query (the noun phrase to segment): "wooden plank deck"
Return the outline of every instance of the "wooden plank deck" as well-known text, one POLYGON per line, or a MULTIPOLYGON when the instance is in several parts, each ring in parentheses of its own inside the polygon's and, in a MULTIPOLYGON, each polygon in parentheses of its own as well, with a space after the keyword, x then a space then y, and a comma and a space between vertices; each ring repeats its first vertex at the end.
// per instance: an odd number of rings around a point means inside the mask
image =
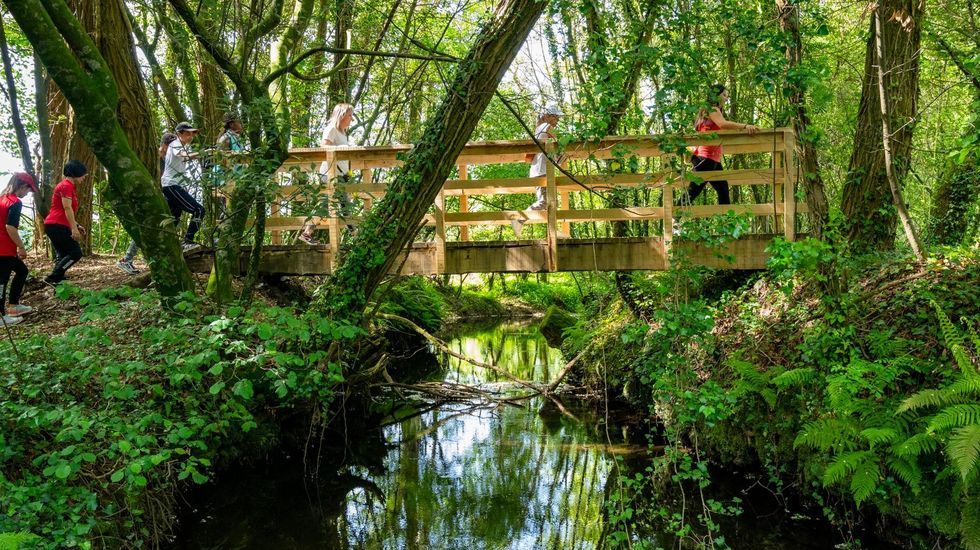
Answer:
MULTIPOLYGON (((397 263, 402 266, 401 275, 467 274, 472 273, 536 273, 549 271, 547 240, 520 240, 516 241, 474 241, 445 243, 444 269, 440 269, 436 242, 412 244, 406 261, 404 253, 397 263)), ((667 268, 667 257, 662 237, 634 237, 601 239, 558 239, 557 271, 663 270, 667 268)), ((675 236, 671 243, 675 255, 680 253, 695 263, 715 268, 745 270, 764 269, 768 257, 765 250, 775 235, 751 235, 731 242, 719 249, 712 249, 675 236)), ((290 275, 325 275, 331 273, 333 261, 330 245, 312 246, 301 244, 291 245, 265 246, 260 264, 260 271, 265 274, 290 275)), ((187 255, 189 265, 194 272, 207 272, 211 269, 212 258, 210 250, 198 250, 187 255)), ((242 271, 246 270, 251 249, 243 248, 241 256, 242 271)))

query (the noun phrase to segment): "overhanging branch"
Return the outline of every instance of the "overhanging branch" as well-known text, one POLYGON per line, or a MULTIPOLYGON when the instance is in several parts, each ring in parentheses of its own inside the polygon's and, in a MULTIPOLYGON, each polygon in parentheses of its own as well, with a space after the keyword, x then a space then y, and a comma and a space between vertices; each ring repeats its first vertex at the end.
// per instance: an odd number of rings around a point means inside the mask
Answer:
POLYGON ((295 68, 306 59, 318 53, 325 53, 340 54, 346 56, 351 55, 371 57, 410 59, 428 61, 449 62, 454 63, 460 61, 456 58, 438 55, 434 56, 408 53, 401 53, 381 52, 368 50, 335 48, 327 46, 319 46, 307 50, 288 63, 271 72, 263 81, 263 85, 267 86, 285 74, 294 72, 295 68))

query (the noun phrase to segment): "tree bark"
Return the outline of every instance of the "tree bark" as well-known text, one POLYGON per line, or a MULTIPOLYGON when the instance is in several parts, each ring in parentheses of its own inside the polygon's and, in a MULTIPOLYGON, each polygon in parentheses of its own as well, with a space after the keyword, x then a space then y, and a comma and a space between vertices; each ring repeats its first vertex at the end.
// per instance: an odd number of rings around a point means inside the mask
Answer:
POLYGON ((799 24, 799 3, 793 0, 775 0, 779 17, 780 27, 784 34, 787 65, 787 83, 790 88, 788 100, 792 115, 792 123, 797 139, 797 152, 809 214, 811 235, 822 240, 828 219, 828 203, 818 161, 816 145, 810 133, 810 121, 806 105, 805 86, 802 78, 798 76, 798 70, 802 63, 802 42, 799 24))
POLYGON ((880 10, 875 10, 874 18, 876 33, 876 48, 880 112, 882 120, 882 140, 886 177, 897 214, 907 239, 917 259, 921 261, 925 259, 925 253, 916 230, 906 207, 899 183, 894 172, 894 163, 892 153, 891 129, 889 118, 889 106, 884 85, 884 77, 883 66, 886 61, 883 51, 882 26, 880 10))
POLYGON ((43 4, 38 0, 4 0, 6 5, 21 27, 50 74, 74 109, 79 131, 98 156, 109 174, 107 199, 113 210, 131 235, 139 235, 155 283, 163 296, 172 296, 184 291, 193 291, 193 282, 172 227, 171 218, 159 188, 136 152, 130 147, 116 112, 119 96, 114 80, 96 46, 62 0, 49 0, 43 4))
MULTIPOLYGON (((936 244, 954 246, 963 243, 969 229, 971 220, 975 219, 974 206, 980 193, 980 156, 975 151, 969 153, 965 158, 948 160, 933 195, 930 213, 929 232, 930 241, 936 244)), ((963 62, 963 56, 941 37, 936 36, 936 41, 963 74, 974 85, 973 108, 973 116, 964 131, 964 138, 970 138, 980 126, 980 77, 963 62)))
POLYGON ((404 248, 414 237, 423 217, 441 189, 465 144, 490 101, 502 77, 546 5, 545 0, 504 0, 498 7, 492 19, 485 23, 466 57, 460 62, 444 99, 427 124, 422 138, 408 155, 404 166, 389 187, 388 192, 367 217, 353 239, 351 249, 327 284, 326 290, 315 304, 315 309, 328 315, 359 321, 367 302, 393 267, 404 248))
MULTIPOLYGON (((878 33, 872 17, 866 51, 865 72, 855 134, 854 147, 843 192, 843 211, 848 225, 847 236, 854 250, 859 253, 893 249, 898 221, 890 190, 882 141, 883 118, 881 114, 879 94, 879 72, 876 65, 878 33)), ((921 0, 882 0, 875 10, 881 16, 882 68, 881 87, 886 91, 889 108, 887 125, 894 130, 891 134, 891 148, 895 181, 900 185, 909 170, 919 91, 919 55, 924 7, 921 0)))
MULTIPOLYGON (((347 102, 350 94, 350 57, 345 54, 335 54, 333 72, 328 85, 328 96, 331 107, 338 103, 347 102)), ((346 50, 349 46, 347 42, 347 34, 353 24, 353 0, 336 0, 335 24, 334 33, 334 47, 346 50)))

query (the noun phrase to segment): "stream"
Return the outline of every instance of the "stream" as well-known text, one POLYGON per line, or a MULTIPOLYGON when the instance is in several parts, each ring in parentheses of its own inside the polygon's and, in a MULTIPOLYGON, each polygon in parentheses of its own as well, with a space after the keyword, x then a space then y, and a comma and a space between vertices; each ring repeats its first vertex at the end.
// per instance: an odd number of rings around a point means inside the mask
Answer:
MULTIPOLYGON (((412 549, 584 549, 602 546, 606 497, 617 486, 615 468, 630 476, 650 465, 643 415, 590 402, 563 401, 560 406, 539 396, 518 406, 474 401, 433 406, 400 404, 386 416, 336 418, 320 456, 285 455, 260 459, 250 466, 224 473, 192 496, 172 549, 326 549, 345 548, 412 549)), ((837 547, 845 538, 816 512, 790 511, 755 479, 730 472, 712 473, 712 482, 705 495, 726 503, 737 497, 741 502, 739 515, 716 517, 720 533, 732 548, 812 549, 837 547)), ((549 347, 533 325, 507 323, 494 326, 465 327, 445 337, 456 352, 494 364, 523 380, 550 381, 566 362, 559 351, 549 347)), ((403 361, 429 365, 426 379, 476 385, 497 392, 513 386, 492 372, 422 350, 403 361)), ((697 487, 683 491, 671 484, 664 494, 653 494, 648 500, 673 513, 693 504, 697 487)), ((663 528, 643 535, 655 547, 677 547, 676 538, 663 528)))

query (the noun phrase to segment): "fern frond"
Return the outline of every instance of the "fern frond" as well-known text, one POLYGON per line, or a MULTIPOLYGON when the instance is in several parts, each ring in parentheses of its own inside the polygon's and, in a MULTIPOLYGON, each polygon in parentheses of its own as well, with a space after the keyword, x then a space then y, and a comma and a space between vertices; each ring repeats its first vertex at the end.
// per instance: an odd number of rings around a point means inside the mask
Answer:
POLYGON ((858 505, 869 498, 876 490, 881 479, 881 474, 880 467, 875 460, 864 460, 857 466, 851 479, 850 489, 855 500, 858 505))
POLYGON ((977 377, 977 372, 965 348, 965 341, 963 336, 941 308, 938 303, 933 300, 932 303, 938 318, 942 334, 947 345, 952 354, 957 365, 968 377, 977 377))
POLYGON ((962 543, 968 548, 980 548, 980 495, 976 494, 964 496, 960 503, 960 516, 959 531, 962 543))
POLYGON ((936 438, 933 434, 920 433, 912 436, 904 441, 892 447, 892 451, 896 456, 905 457, 913 457, 932 452, 936 450, 938 446, 938 442, 936 438))
POLYGON ((980 403, 974 403, 970 404, 959 404, 948 406, 935 415, 929 423, 929 430, 934 431, 943 431, 955 428, 974 425, 980 425, 980 403))
POLYGON ((819 450, 826 450, 840 443, 852 442, 855 437, 857 430, 854 421, 849 419, 823 418, 807 423, 797 435, 794 441, 794 449, 803 446, 819 450))
POLYGON ((954 430, 948 441, 947 450, 949 459, 958 470, 962 478, 966 480, 974 469, 978 467, 980 460, 980 424, 975 424, 954 430))
POLYGON ((898 439, 899 435, 897 431, 891 428, 868 428, 861 431, 860 435, 868 441, 872 448, 877 445, 883 443, 890 443, 898 439))
POLYGON ((735 372, 742 380, 746 382, 757 392, 769 384, 769 377, 762 372, 760 372, 754 364, 738 359, 731 359, 729 364, 735 372))
POLYGON ((889 469, 899 479, 912 489, 913 493, 918 493, 922 476, 921 470, 916 462, 905 457, 892 455, 887 458, 886 462, 889 469))
POLYGON ((857 470, 859 466, 873 456, 869 451, 852 451, 838 456, 827 466, 822 479, 824 486, 830 486, 841 482, 857 470))
POLYGON ((920 391, 916 393, 904 400, 897 410, 898 413, 932 407, 942 407, 956 402, 956 394, 950 392, 945 389, 929 389, 920 391))
POLYGON ((793 369, 789 370, 772 379, 772 383, 779 389, 784 389, 789 387, 800 386, 807 383, 816 378, 817 372, 813 367, 793 369))

